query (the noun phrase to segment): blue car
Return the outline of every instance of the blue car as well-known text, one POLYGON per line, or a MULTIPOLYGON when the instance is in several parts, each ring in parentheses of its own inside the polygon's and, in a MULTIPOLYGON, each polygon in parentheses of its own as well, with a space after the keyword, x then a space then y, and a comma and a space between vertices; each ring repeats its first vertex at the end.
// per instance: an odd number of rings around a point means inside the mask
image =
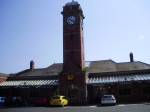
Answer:
POLYGON ((0 106, 5 106, 5 97, 0 97, 0 106))

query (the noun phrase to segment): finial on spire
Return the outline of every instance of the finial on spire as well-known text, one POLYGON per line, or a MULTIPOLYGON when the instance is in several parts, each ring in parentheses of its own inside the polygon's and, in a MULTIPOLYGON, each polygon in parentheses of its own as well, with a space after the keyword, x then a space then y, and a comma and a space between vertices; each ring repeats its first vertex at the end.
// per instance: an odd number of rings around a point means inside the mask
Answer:
POLYGON ((66 3, 66 5, 78 5, 78 2, 74 1, 76 0, 71 0, 73 1, 66 3))

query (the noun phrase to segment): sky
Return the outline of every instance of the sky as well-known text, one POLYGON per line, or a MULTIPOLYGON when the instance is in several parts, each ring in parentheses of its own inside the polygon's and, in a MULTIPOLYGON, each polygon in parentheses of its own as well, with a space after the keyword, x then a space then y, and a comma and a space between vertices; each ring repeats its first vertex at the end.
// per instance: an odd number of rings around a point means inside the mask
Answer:
MULTIPOLYGON (((67 3, 72 1, 70 0, 0 0, 0 73, 16 73, 29 68, 30 60, 34 60, 36 68, 44 68, 49 66, 54 63, 63 63, 63 24, 61 12, 63 10, 63 6, 67 3)), ((80 3, 85 17, 84 22, 84 37, 85 57, 86 61, 90 61, 105 60, 111 59, 117 62, 129 62, 129 53, 133 52, 135 61, 141 61, 150 64, 150 51, 149 53, 150 45, 150 1, 148 0, 75 0, 80 3)))

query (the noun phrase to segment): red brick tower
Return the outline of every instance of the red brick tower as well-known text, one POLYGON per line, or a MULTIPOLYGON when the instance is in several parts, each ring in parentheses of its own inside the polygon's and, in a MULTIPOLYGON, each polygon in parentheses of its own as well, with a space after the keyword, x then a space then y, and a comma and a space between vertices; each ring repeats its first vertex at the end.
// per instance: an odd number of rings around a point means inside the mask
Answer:
POLYGON ((71 99, 71 103, 74 104, 82 104, 86 102, 86 86, 85 73, 83 72, 84 66, 84 53, 83 34, 83 21, 84 17, 83 12, 78 2, 73 1, 68 3, 63 7, 63 13, 62 11, 63 19, 63 71, 61 75, 60 76, 60 93, 64 95, 69 97, 71 99))

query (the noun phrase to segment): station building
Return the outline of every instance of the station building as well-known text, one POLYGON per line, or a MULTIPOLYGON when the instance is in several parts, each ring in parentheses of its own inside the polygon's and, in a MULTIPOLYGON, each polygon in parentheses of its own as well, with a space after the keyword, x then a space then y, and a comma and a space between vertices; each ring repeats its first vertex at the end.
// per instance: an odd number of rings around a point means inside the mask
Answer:
POLYGON ((84 16, 83 11, 79 3, 75 1, 73 1, 65 4, 61 13, 63 17, 63 63, 55 63, 51 65, 46 68, 36 69, 34 61, 30 61, 30 65, 29 69, 24 70, 18 73, 12 74, 8 76, 4 75, 1 75, 0 80, 0 96, 4 96, 11 99, 13 97, 20 97, 26 102, 30 100, 30 98, 37 97, 44 97, 49 98, 55 95, 63 95, 67 96, 70 100, 70 104, 77 105, 92 104, 99 103, 101 96, 105 94, 114 94, 118 102, 128 102, 130 103, 135 102, 139 102, 150 101, 150 65, 139 61, 134 61, 133 53, 130 53, 129 56, 130 61, 126 62, 118 63, 112 60, 87 61, 84 60, 84 40, 83 42, 84 37, 83 33, 84 29, 83 24, 84 16))

